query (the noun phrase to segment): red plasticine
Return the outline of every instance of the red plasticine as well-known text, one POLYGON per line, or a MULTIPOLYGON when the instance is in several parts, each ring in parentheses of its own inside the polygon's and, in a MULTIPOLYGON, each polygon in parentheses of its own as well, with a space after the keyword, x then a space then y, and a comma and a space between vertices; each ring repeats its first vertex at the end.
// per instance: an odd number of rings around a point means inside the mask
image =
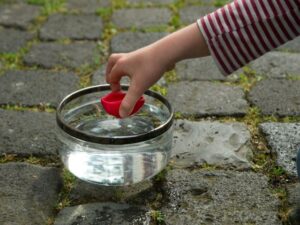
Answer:
MULTIPOLYGON (((112 92, 108 94, 101 98, 101 102, 103 107, 107 113, 114 116, 118 118, 120 118, 119 111, 120 106, 122 101, 126 94, 126 93, 119 91, 117 92, 112 92)), ((145 100, 143 96, 139 98, 133 110, 130 115, 132 115, 139 111, 139 110, 144 104, 145 100)))

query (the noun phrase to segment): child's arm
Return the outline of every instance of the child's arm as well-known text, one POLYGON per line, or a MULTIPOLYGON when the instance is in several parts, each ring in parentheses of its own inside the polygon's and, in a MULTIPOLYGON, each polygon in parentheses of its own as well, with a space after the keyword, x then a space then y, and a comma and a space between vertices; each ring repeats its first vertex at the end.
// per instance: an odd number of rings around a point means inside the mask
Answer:
POLYGON ((209 55, 207 45, 196 23, 195 23, 169 35, 150 45, 132 52, 123 54, 112 54, 109 59, 106 71, 106 81, 111 84, 112 91, 120 90, 119 82, 122 76, 127 75, 129 76, 131 80, 129 90, 122 103, 120 109, 120 113, 121 117, 125 117, 130 113, 139 97, 150 87, 161 78, 164 72, 173 67, 175 63, 183 59, 205 56, 209 55))
POLYGON ((110 83, 113 90, 119 90, 119 82, 122 76, 126 75, 130 76, 131 80, 129 91, 123 101, 120 110, 120 114, 123 118, 130 113, 135 103, 140 96, 161 77, 164 72, 178 61, 189 58, 205 56, 211 54, 224 75, 229 74, 252 60, 294 38, 300 34, 300 0, 235 0, 235 1, 202 18, 197 21, 198 29, 195 23, 186 27, 150 45, 133 52, 124 54, 113 54, 109 60, 106 73, 107 82, 110 83))

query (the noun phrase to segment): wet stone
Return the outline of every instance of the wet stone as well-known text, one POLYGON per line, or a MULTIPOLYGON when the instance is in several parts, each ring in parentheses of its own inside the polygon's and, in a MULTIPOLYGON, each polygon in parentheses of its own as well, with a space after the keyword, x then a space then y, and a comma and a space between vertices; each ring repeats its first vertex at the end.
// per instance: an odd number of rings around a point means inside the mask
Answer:
POLYGON ((120 52, 126 53, 140 48, 152 43, 158 40, 167 35, 167 33, 157 33, 153 32, 149 33, 129 32, 125 32, 120 34, 113 37, 111 43, 111 50, 113 53, 120 52))
POLYGON ((294 52, 299 53, 300 51, 300 37, 296 38, 295 39, 290 41, 276 49, 277 50, 285 52, 294 52))
POLYGON ((103 186, 85 182, 80 180, 77 180, 75 185, 70 194, 70 200, 73 202, 95 202, 95 201, 99 202, 103 202, 114 201, 112 202, 121 201, 132 201, 139 200, 143 196, 143 200, 144 202, 152 198, 154 192, 152 182, 147 180, 133 185, 121 187, 115 186, 116 187, 110 186, 103 186), (143 195, 148 195, 146 197, 143 195))
POLYGON ((171 163, 177 167, 191 167, 205 164, 222 166, 223 167, 232 167, 242 169, 250 168, 251 166, 252 153, 250 140, 251 138, 250 134, 245 125, 241 123, 230 123, 208 122, 194 122, 186 120, 177 120, 175 124, 171 163))
POLYGON ((192 115, 197 116, 221 116, 238 115, 242 115, 246 114, 248 108, 248 104, 244 97, 244 94, 241 88, 234 86, 227 85, 218 83, 214 83, 203 81, 195 81, 191 82, 185 81, 180 81, 180 82, 172 84, 168 87, 167 99, 171 102, 176 112, 180 112, 182 114, 187 116, 192 115))
POLYGON ((190 24, 191 23, 196 22, 196 20, 206 15, 211 12, 215 11, 218 8, 211 6, 189 6, 180 10, 180 16, 182 23, 186 24, 190 24))
POLYGON ((300 116, 300 80, 286 80, 266 79, 268 80, 263 80, 257 83, 251 90, 249 94, 249 99, 251 103, 258 107, 261 111, 263 115, 293 116, 300 116))
POLYGON ((84 0, 86 1, 78 0, 68 0, 66 4, 67 10, 70 11, 81 13, 96 13, 98 9, 100 9, 104 7, 110 7, 111 5, 110 0, 84 0))
POLYGON ((43 70, 31 70, 27 71, 7 71, 4 75, 0 76, 0 87, 1 91, 0 96, 0 104, 7 104, 18 105, 31 106, 43 104, 44 105, 57 106, 62 99, 71 92, 76 90, 79 84, 79 79, 76 75, 72 73, 60 72, 51 72, 43 70))
POLYGON ((282 224, 277 217, 279 202, 268 188, 268 178, 264 175, 251 172, 241 172, 219 171, 213 172, 204 170, 191 172, 184 170, 173 170, 168 172, 164 188, 169 202, 161 211, 165 216, 166 225, 199 224, 212 224, 216 225, 231 224, 249 224, 272 225, 277 225, 282 224))
POLYGON ((266 54, 258 59, 251 63, 250 66, 256 73, 259 77, 260 76, 271 78, 280 78, 295 77, 300 78, 300 55, 293 53, 271 52, 267 54, 266 54))
POLYGON ((37 112, 4 110, 0 110, 1 121, 0 132, 0 154, 15 154, 19 156, 39 156, 43 157, 52 156, 57 156, 60 145, 57 140, 55 127, 56 127, 54 114, 37 112))
POLYGON ((176 73, 179 80, 198 81, 203 81, 208 80, 206 81, 215 80, 225 80, 227 79, 232 80, 236 80, 237 79, 237 75, 243 71, 240 70, 231 75, 227 77, 224 76, 220 71, 211 57, 204 57, 206 58, 197 59, 185 60, 176 64, 176 73))
POLYGON ((38 225, 45 224, 49 217, 53 216, 53 210, 58 200, 58 196, 62 186, 62 181, 60 177, 59 170, 55 168, 37 166, 24 163, 6 163, 0 165, 0 224, 7 225, 27 224, 34 225, 38 225))
POLYGON ((40 38, 46 41, 50 41, 68 38, 68 39, 79 40, 96 40, 100 39, 103 26, 101 18, 95 15, 70 15, 54 14, 48 18, 48 21, 44 24, 40 30, 40 38))
POLYGON ((162 8, 150 8, 148 9, 125 9, 119 10, 114 13, 112 17, 112 21, 117 27, 124 28, 129 28, 133 27, 138 28, 144 28, 153 26, 166 25, 167 25, 171 18, 171 13, 168 9, 162 8))
POLYGON ((38 66, 49 69, 55 67, 65 67, 74 69, 86 65, 94 65, 96 56, 98 56, 98 52, 96 43, 90 42, 84 42, 82 43, 74 43, 66 45, 57 43, 40 43, 33 46, 30 50, 24 57, 24 61, 26 65, 31 66, 38 66))
POLYGON ((160 4, 158 5, 163 4, 170 4, 176 2, 175 0, 151 0, 151 3, 150 1, 142 0, 128 0, 126 1, 130 4, 160 4))
POLYGON ((150 220, 149 209, 141 206, 135 206, 126 204, 106 203, 90 203, 92 204, 79 205, 77 206, 64 208, 58 215, 55 220, 54 225, 86 225, 111 224, 134 225, 148 225, 150 220))
POLYGON ((31 24, 34 19, 39 16, 41 8, 41 7, 31 5, 23 4, 13 4, 11 5, 0 5, 0 25, 6 26, 9 27, 16 27, 22 29, 27 29, 31 24))
POLYGON ((275 152, 277 156, 277 164, 290 174, 297 176, 296 167, 296 159, 297 153, 300 148, 300 123, 264 123, 260 125, 260 128, 266 137, 268 144, 273 152, 275 152))
POLYGON ((27 41, 31 40, 34 36, 33 34, 23 31, 13 29, 9 29, 1 28, 0 26, 0 53, 16 53, 21 48, 25 46, 27 41))

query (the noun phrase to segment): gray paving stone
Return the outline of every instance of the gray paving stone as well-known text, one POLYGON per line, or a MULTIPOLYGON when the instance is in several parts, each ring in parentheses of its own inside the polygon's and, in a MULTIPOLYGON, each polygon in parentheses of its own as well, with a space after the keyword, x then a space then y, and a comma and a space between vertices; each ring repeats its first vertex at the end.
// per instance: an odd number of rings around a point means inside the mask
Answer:
POLYGON ((238 78, 238 74, 243 72, 241 71, 243 70, 239 70, 236 72, 227 77, 222 74, 211 57, 204 57, 206 58, 195 59, 185 60, 176 64, 176 68, 175 66, 177 77, 179 80, 198 81, 203 81, 208 80, 206 81, 217 80, 235 80, 238 78))
POLYGON ((109 0, 84 0, 86 1, 78 0, 68 0, 66 3, 66 7, 68 11, 74 11, 80 13, 96 13, 98 9, 102 8, 103 7, 110 7, 111 5, 111 1, 109 0))
POLYGON ((1 122, 0 131, 0 136, 1 140, 0 145, 0 154, 16 154, 19 156, 30 156, 30 155, 46 157, 47 156, 57 156, 60 145, 57 140, 56 136, 55 127, 55 118, 54 114, 47 113, 43 113, 24 111, 0 110, 1 122))
POLYGON ((37 225, 46 224, 47 219, 53 215, 53 210, 58 200, 58 195, 62 186, 62 181, 60 177, 58 169, 54 168, 37 166, 24 163, 5 163, 7 164, 0 164, 0 224, 7 225, 15 225, 20 224, 37 225))
POLYGON ((41 70, 34 70, 30 71, 7 71, 4 75, 0 77, 0 87, 1 91, 0 96, 0 104, 7 104, 31 106, 36 105, 45 104, 53 106, 57 106, 64 97, 71 92, 76 90, 79 85, 79 79, 76 75, 72 73, 58 72, 52 72, 41 70))
POLYGON ((97 40, 101 38, 102 29, 103 27, 101 18, 95 15, 70 15, 54 14, 48 18, 48 21, 44 24, 40 30, 40 38, 45 41, 50 41, 62 39, 67 38, 75 40, 97 40))
POLYGON ((277 50, 282 51, 295 52, 300 53, 300 37, 296 38, 294 40, 290 41, 276 49, 277 50))
POLYGON ((260 125, 260 128, 266 136, 267 141, 272 151, 276 153, 277 157, 277 164, 285 169, 289 174, 297 176, 296 169, 296 158, 297 152, 300 147, 300 123, 264 123, 260 125))
POLYGON ((286 80, 266 79, 268 80, 263 80, 257 83, 251 90, 248 97, 252 104, 258 107, 261 111, 263 115, 293 116, 300 116, 300 80, 286 80))
MULTIPOLYGON (((143 196, 146 192, 151 198, 151 193, 154 193, 153 186, 151 181, 144 181, 137 184, 122 187, 112 186, 102 186, 85 182, 78 179, 70 194, 70 200, 73 202, 93 202, 97 201, 97 202, 120 201, 132 201, 143 196)), ((144 201, 146 201, 145 199, 144 197, 144 201)))
POLYGON ((126 1, 130 4, 170 4, 175 2, 175 0, 151 0, 151 3, 150 1, 142 0, 128 0, 126 1))
POLYGON ((94 65, 96 56, 98 56, 98 52, 96 43, 90 42, 85 42, 83 43, 74 43, 66 45, 57 43, 40 43, 33 46, 30 50, 24 57, 24 63, 29 66, 38 66, 49 69, 57 66, 62 67, 72 68, 74 69, 84 65, 94 65))
POLYGON ((15 53, 21 48, 25 46, 27 41, 31 40, 34 36, 32 33, 30 33, 23 31, 13 29, 9 29, 1 28, 0 26, 0 53, 15 53))
POLYGON ((149 8, 145 9, 122 9, 115 12, 112 16, 112 21, 117 27, 124 28, 129 28, 133 27, 138 28, 144 28, 154 26, 163 25, 167 25, 171 18, 171 13, 168 9, 164 8, 149 8))
POLYGON ((218 8, 211 6, 188 6, 180 10, 180 12, 179 12, 182 23, 187 24, 193 23, 197 21, 196 20, 206 15, 211 12, 215 11, 218 8))
POLYGON ((299 225, 300 221, 300 184, 298 181, 297 183, 288 185, 287 188, 288 199, 289 209, 289 219, 288 217, 289 224, 294 225, 299 225))
POLYGON ((299 54, 291 53, 271 52, 250 63, 250 67, 254 70, 256 71, 257 75, 265 77, 274 78, 285 78, 291 76, 300 78, 300 56, 299 54))
POLYGON ((164 187, 168 199, 171 201, 161 210, 165 216, 166 225, 199 224, 212 224, 216 225, 233 224, 249 224, 272 225, 277 225, 282 224, 277 217, 279 202, 268 188, 268 178, 261 174, 257 174, 252 172, 238 172, 222 171, 212 172, 203 170, 190 172, 185 170, 173 170, 167 173, 167 180, 164 187))
POLYGON ((218 83, 214 83, 203 81, 204 82, 196 81, 191 82, 185 81, 180 81, 180 82, 172 84, 168 87, 167 97, 173 106, 176 111, 181 113, 184 115, 207 116, 207 115, 211 116, 214 115, 218 116, 239 115, 243 115, 247 112, 248 104, 244 97, 244 94, 241 88, 218 83))
POLYGON ((6 26, 9 27, 16 27, 22 29, 26 29, 30 26, 32 21, 38 16, 39 16, 41 8, 37 6, 30 5, 24 4, 14 4, 10 5, 6 4, 8 5, 0 5, 0 25, 6 26))
POLYGON ((134 206, 126 204, 106 203, 91 203, 93 204, 79 205, 77 206, 64 208, 58 215, 53 225, 86 225, 111 224, 134 225, 148 225, 150 220, 150 215, 145 207, 139 206, 134 206))
POLYGON ((124 53, 132 51, 145 46, 154 42, 158 40, 167 35, 167 33, 156 33, 152 32, 150 33, 128 32, 124 32, 113 37, 111 43, 111 50, 113 53, 122 52, 124 53))
POLYGON ((240 169, 250 168, 251 166, 252 153, 250 140, 251 138, 250 134, 245 125, 241 123, 230 123, 208 122, 194 122, 186 120, 177 120, 175 126, 172 153, 172 165, 179 167, 191 167, 205 164, 216 165, 224 167, 232 167, 240 169))

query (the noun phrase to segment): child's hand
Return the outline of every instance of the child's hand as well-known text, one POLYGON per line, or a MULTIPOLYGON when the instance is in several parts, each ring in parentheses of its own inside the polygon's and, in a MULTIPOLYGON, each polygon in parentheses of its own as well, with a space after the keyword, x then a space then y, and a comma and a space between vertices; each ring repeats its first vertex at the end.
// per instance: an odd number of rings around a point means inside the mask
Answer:
POLYGON ((164 72, 172 66, 166 65, 157 58, 159 58, 155 53, 155 49, 150 46, 128 53, 112 54, 109 59, 106 70, 106 81, 111 84, 112 91, 118 91, 120 88, 120 79, 124 76, 130 76, 130 86, 128 92, 123 100, 121 104, 119 113, 121 117, 125 117, 129 115, 133 109, 136 102, 144 93, 144 92, 160 79, 164 72))

